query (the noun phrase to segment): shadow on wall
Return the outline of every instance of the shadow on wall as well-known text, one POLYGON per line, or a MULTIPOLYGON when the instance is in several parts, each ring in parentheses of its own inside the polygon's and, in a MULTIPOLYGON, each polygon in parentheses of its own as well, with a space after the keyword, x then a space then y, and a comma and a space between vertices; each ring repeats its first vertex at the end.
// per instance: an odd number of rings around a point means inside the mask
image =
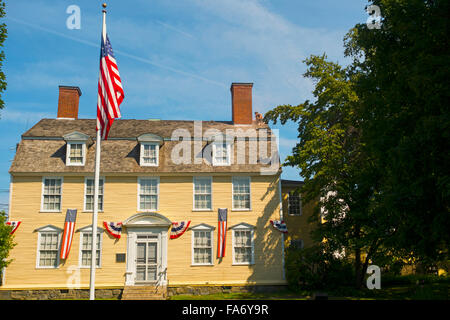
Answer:
POLYGON ((248 277, 249 282, 265 280, 263 281, 269 281, 280 282, 283 273, 282 252, 282 233, 273 228, 269 220, 279 220, 279 206, 280 204, 278 179, 274 179, 260 201, 266 200, 266 204, 262 213, 257 220, 256 225, 254 241, 255 246, 254 257, 254 264, 250 266, 252 270, 252 274, 248 277))

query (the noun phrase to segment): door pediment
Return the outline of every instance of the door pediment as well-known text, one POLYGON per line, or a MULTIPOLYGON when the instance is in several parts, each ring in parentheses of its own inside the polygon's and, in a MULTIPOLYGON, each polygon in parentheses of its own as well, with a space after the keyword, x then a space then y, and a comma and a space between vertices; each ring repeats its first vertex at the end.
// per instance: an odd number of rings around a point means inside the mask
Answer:
POLYGON ((166 217, 160 214, 152 212, 148 212, 144 213, 139 213, 134 215, 130 217, 124 221, 123 225, 128 228, 133 227, 167 227, 171 226, 171 221, 166 217))

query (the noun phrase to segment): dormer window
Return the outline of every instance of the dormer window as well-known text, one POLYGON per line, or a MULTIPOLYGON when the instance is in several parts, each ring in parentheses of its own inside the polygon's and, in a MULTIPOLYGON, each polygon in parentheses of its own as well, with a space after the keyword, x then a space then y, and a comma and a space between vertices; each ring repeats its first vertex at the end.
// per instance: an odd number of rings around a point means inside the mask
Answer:
POLYGON ((67 163, 69 165, 84 165, 85 155, 85 144, 83 143, 68 143, 67 146, 67 154, 68 152, 67 163))
POLYGON ((138 137, 137 139, 140 144, 140 166, 159 166, 159 149, 163 142, 163 138, 153 134, 144 134, 138 137))
POLYGON ((141 143, 141 157, 140 162, 141 166, 158 166, 159 150, 159 145, 155 143, 141 143))
POLYGON ((65 139, 67 143, 66 160, 66 166, 84 166, 86 159, 86 149, 87 151, 86 144, 89 136, 76 131, 71 133, 64 136, 64 141, 65 139))
POLYGON ((212 145, 212 162, 213 166, 231 166, 231 145, 232 141, 230 137, 224 136, 215 136, 212 145))

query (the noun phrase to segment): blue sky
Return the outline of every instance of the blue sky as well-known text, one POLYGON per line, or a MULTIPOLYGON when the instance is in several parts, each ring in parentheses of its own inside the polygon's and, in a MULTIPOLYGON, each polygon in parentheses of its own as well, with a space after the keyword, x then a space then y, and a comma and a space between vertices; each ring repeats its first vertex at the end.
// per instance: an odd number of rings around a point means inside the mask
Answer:
MULTIPOLYGON (((302 60, 312 54, 326 53, 331 60, 346 64, 343 54, 343 37, 354 24, 366 22, 368 16, 364 9, 368 1, 348 0, 213 0, 133 0, 127 1, 109 0, 107 22, 108 35, 115 53, 125 92, 125 99, 121 106, 123 119, 214 120, 231 120, 231 97, 229 88, 232 82, 253 82, 253 110, 263 113, 281 104, 297 104, 311 98, 313 84, 302 76, 305 70, 302 60)), ((8 37, 4 44, 6 59, 3 67, 8 83, 7 91, 2 96, 6 106, 0 113, 0 208, 8 209, 9 169, 20 136, 42 118, 56 118, 59 85, 79 86, 82 91, 79 110, 79 118, 96 118, 96 108, 101 22, 101 1, 83 0, 6 0, 6 19, 1 19, 7 24, 8 37), (65 26, 69 15, 65 10, 71 5, 78 5, 81 11, 81 28, 70 30, 65 26)), ((295 144, 297 132, 294 124, 274 127, 280 129, 280 152, 283 161, 295 144)), ((285 167, 282 178, 299 179, 298 170, 285 167)))

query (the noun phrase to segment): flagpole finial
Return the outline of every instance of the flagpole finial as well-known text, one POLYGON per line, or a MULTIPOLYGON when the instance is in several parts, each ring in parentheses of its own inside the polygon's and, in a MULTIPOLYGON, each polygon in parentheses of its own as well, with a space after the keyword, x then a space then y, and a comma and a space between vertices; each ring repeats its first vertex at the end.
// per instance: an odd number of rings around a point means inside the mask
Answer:
POLYGON ((101 11, 106 12, 106 10, 107 4, 105 3, 102 4, 103 10, 101 11))

